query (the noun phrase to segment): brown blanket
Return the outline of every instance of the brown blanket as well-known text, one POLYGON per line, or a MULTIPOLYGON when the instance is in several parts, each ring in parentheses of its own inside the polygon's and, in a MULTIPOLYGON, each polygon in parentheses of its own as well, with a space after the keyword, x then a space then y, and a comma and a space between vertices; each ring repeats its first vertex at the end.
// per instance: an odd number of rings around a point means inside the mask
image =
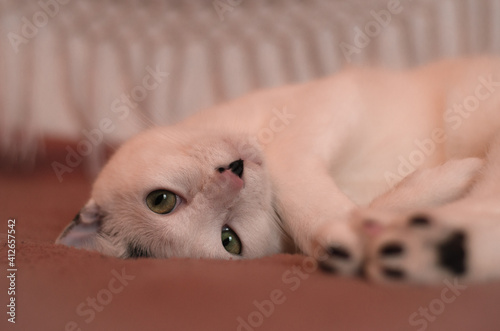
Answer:
POLYGON ((463 285, 450 279, 433 288, 409 286, 383 287, 352 279, 344 279, 327 275, 317 269, 313 260, 302 256, 280 255, 256 260, 230 261, 183 259, 156 260, 152 259, 122 260, 106 257, 96 253, 54 245, 53 241, 86 200, 89 194, 90 184, 79 170, 65 176, 61 184, 48 165, 39 168, 34 174, 0 172, 0 259, 4 275, 0 280, 1 315, 0 330, 293 330, 500 330, 500 282, 480 285, 463 285), (7 234, 9 218, 15 218, 15 259, 8 260, 7 234), (15 299, 15 325, 8 321, 13 306, 11 297, 15 299), (17 271, 7 271, 12 260, 17 271))

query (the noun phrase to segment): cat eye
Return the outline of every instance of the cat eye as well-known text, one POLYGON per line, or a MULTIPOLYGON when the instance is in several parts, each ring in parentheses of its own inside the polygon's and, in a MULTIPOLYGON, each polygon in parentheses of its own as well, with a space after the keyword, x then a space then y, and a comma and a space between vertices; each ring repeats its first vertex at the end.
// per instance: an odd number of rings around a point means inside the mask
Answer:
POLYGON ((242 246, 241 242, 239 238, 235 232, 229 227, 227 225, 222 228, 221 237, 223 247, 230 253, 235 255, 239 255, 241 254, 242 246))
POLYGON ((177 195, 167 190, 155 190, 148 194, 146 199, 146 203, 149 209, 154 212, 158 214, 167 214, 172 212, 178 204, 179 199, 177 195))

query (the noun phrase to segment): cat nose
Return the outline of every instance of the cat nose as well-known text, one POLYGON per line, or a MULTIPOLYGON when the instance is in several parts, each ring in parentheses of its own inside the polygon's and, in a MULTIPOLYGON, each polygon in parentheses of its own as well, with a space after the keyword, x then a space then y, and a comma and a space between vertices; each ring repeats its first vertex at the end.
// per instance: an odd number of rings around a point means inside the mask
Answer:
POLYGON ((233 162, 229 164, 229 169, 240 178, 242 178, 242 176, 244 168, 244 164, 243 160, 239 159, 239 160, 233 162))
POLYGON ((229 170, 240 178, 242 178, 243 171, 244 167, 244 161, 240 159, 233 162, 231 162, 227 168, 223 167, 221 167, 217 168, 217 171, 221 173, 222 173, 227 170, 229 170))

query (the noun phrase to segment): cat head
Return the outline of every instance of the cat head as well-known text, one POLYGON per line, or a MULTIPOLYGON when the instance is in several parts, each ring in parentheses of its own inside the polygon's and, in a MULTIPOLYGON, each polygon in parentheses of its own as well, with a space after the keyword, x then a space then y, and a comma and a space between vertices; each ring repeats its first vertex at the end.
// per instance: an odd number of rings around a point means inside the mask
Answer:
POLYGON ((123 258, 136 257, 168 258, 173 257, 221 258, 225 259, 258 257, 284 251, 287 239, 273 206, 273 195, 271 182, 265 167, 262 152, 242 136, 219 136, 211 132, 189 131, 184 127, 152 128, 124 144, 107 163, 94 183, 90 199, 55 242, 65 245, 99 251, 104 254, 123 258))

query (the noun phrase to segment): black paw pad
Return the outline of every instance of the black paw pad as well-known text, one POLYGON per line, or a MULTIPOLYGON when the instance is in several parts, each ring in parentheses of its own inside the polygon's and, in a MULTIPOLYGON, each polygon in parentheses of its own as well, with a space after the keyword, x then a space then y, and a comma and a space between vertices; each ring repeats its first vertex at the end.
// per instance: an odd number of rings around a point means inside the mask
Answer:
POLYGON ((421 227, 428 226, 430 225, 430 221, 428 217, 424 215, 416 215, 411 218, 410 217, 409 224, 411 226, 416 226, 421 227))
POLYGON ((328 247, 326 251, 327 251, 328 255, 332 257, 341 259, 346 260, 350 259, 350 253, 345 249, 341 247, 337 246, 331 246, 329 247, 328 247))
POLYGON ((398 243, 388 243, 380 248, 379 253, 379 255, 387 257, 388 256, 396 256, 402 254, 404 251, 404 246, 398 243))
POLYGON ((403 270, 391 268, 383 268, 382 271, 384 275, 388 278, 390 278, 396 280, 400 280, 404 278, 405 278, 405 274, 403 270))
POLYGON ((465 245, 465 234, 462 232, 454 232, 448 239, 441 243, 438 247, 438 253, 439 265, 449 270, 457 275, 462 275, 466 272, 465 261, 466 256, 465 245))
POLYGON ((322 261, 318 263, 319 268, 323 271, 327 273, 334 274, 338 271, 334 268, 334 267, 330 265, 325 262, 322 261))

